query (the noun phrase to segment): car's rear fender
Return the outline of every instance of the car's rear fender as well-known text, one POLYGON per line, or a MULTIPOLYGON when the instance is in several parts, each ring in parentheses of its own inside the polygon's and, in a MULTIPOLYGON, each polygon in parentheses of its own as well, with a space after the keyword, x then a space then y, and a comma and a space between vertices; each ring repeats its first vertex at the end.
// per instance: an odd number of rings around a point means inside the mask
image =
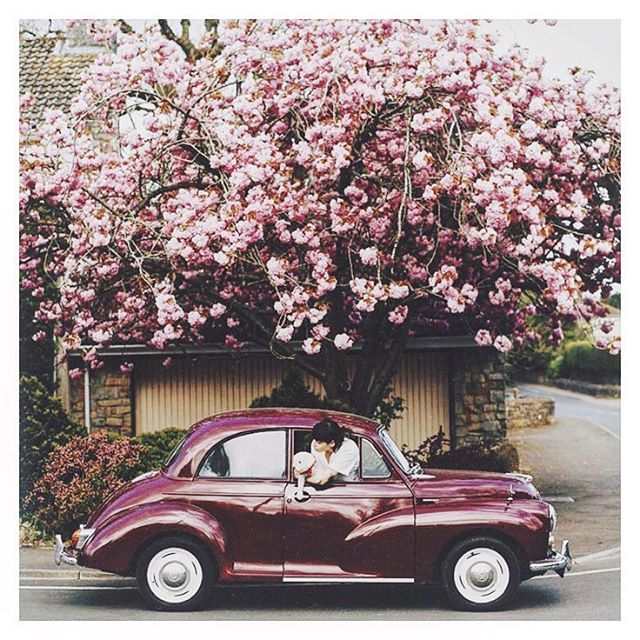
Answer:
POLYGON ((493 536, 510 544, 523 564, 528 560, 545 557, 548 545, 548 520, 544 504, 536 500, 526 500, 509 502, 497 500, 445 500, 432 504, 417 504, 416 510, 415 554, 416 562, 416 582, 438 581, 439 565, 448 548, 463 538, 481 533, 485 535, 493 536))
POLYGON ((98 529, 85 545, 79 555, 78 561, 80 565, 118 574, 130 575, 134 573, 137 559, 143 548, 153 540, 165 535, 186 535, 198 540, 210 551, 217 565, 221 579, 229 573, 228 560, 228 542, 221 524, 207 512, 193 505, 171 501, 160 501, 154 503, 137 506, 121 512, 98 529))

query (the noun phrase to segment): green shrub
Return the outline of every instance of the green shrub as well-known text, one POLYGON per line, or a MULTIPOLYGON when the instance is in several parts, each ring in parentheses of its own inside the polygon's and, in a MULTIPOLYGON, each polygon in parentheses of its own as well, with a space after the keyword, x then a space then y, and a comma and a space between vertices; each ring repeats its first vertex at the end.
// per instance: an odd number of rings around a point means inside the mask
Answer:
POLYGON ((148 471, 161 468, 169 455, 186 434, 186 429, 170 428, 159 431, 141 434, 133 439, 144 447, 141 453, 141 471, 148 471))
POLYGON ((402 448, 404 454, 411 464, 417 463, 423 468, 434 468, 491 471, 504 473, 519 470, 519 457, 516 448, 508 442, 491 440, 462 446, 451 449, 449 439, 445 436, 441 426, 438 433, 431 436, 424 441, 415 449, 408 449, 404 444, 402 448))
POLYGON ((19 386, 19 484, 20 508, 22 513, 27 513, 24 504, 24 498, 31 490, 35 481, 42 472, 44 462, 55 447, 66 443, 74 437, 82 435, 85 431, 70 419, 64 410, 59 400, 51 396, 46 386, 35 377, 20 377, 19 386))
POLYGON ((281 384, 273 389, 271 394, 260 396, 254 399, 250 406, 251 408, 272 407, 293 407, 335 409, 336 407, 335 403, 331 403, 312 391, 309 386, 305 383, 299 371, 292 369, 285 376, 281 384))
POLYGON ((77 437, 54 449, 46 460, 42 476, 35 482, 32 490, 26 497, 25 503, 32 513, 32 525, 48 534, 59 533, 68 538, 79 524, 86 522, 91 513, 112 493, 141 472, 142 445, 130 438, 119 438, 109 434, 99 433, 84 437, 77 437))
MULTIPOLYGON (((252 408, 267 407, 292 407, 329 409, 351 413, 355 413, 350 406, 342 402, 329 400, 313 392, 305 382, 298 370, 292 369, 285 376, 281 384, 272 390, 271 394, 261 396, 253 400, 250 406, 252 408)), ((400 417, 404 409, 404 400, 400 397, 391 395, 391 389, 387 388, 385 396, 376 409, 371 418, 388 427, 393 419, 400 417)))
POLYGON ((573 341, 565 344, 560 353, 548 366, 547 373, 551 378, 564 377, 573 378, 602 383, 620 383, 620 356, 611 354, 607 351, 595 348, 589 341, 573 341))

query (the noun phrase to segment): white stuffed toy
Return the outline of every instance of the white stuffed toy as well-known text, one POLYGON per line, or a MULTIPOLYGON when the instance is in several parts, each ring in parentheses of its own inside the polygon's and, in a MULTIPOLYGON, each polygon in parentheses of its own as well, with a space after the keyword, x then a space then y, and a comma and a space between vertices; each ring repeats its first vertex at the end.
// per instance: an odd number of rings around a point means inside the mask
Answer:
POLYGON ((299 500, 304 499, 303 489, 306 479, 313 477, 314 469, 316 462, 314 457, 310 452, 303 451, 296 453, 293 457, 292 465, 294 470, 299 473, 296 493, 295 497, 299 500))

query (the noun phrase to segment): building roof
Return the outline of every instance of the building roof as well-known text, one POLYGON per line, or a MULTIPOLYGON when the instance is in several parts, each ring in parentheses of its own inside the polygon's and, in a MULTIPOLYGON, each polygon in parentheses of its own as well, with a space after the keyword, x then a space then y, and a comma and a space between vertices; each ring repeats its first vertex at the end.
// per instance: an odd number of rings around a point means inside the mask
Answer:
POLYGON ((55 107, 68 110, 72 100, 80 90, 83 72, 89 67, 96 57, 95 53, 85 53, 60 52, 64 36, 48 34, 40 37, 21 36, 19 50, 19 90, 21 95, 28 93, 34 97, 34 103, 25 111, 28 118, 40 120, 45 109, 55 107))

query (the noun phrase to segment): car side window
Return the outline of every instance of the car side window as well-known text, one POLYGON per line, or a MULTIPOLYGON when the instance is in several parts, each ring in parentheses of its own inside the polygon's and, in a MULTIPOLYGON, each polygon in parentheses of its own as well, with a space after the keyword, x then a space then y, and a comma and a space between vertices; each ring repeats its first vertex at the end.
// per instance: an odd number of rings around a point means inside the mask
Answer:
POLYGON ((361 438, 360 442, 361 450, 361 475, 363 479, 388 478, 391 474, 388 464, 375 447, 366 438, 361 438))
POLYGON ((235 436, 215 446, 209 453, 202 466, 198 475, 207 478, 278 479, 285 478, 287 474, 286 465, 286 430, 270 430, 268 431, 253 432, 235 436))

